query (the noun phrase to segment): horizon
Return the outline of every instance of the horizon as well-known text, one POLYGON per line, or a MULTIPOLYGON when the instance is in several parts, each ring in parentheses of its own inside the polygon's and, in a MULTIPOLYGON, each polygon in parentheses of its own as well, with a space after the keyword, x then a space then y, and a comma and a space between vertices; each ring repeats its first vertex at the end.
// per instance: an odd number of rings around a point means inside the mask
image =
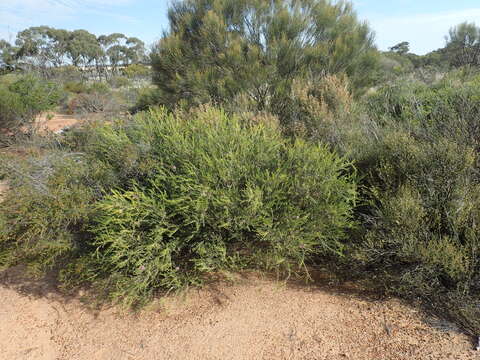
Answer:
MULTIPOLYGON (((169 27, 167 17, 168 1, 142 0, 0 0, 0 38, 13 42, 17 32, 33 26, 45 25, 69 30, 84 29, 97 35, 119 32, 140 38, 148 45, 155 43, 169 27)), ((475 7, 475 0, 460 0, 452 4, 451 0, 426 0, 420 3, 415 0, 398 0, 393 4, 378 0, 352 0, 354 7, 360 19, 368 22, 375 33, 377 47, 383 51, 400 42, 406 41, 410 43, 411 52, 420 55, 442 48, 445 44, 445 38, 450 28, 465 21, 480 23, 480 6, 475 7)))

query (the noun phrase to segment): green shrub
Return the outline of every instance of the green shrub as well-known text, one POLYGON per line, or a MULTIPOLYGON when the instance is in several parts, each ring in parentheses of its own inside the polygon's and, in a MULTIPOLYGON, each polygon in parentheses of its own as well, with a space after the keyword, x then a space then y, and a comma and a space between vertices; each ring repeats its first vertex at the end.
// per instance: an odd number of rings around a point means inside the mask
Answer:
POLYGON ((480 327, 478 305, 480 301, 480 259, 479 252, 480 246, 479 209, 480 185, 475 175, 477 158, 473 149, 444 138, 439 138, 433 143, 418 140, 406 133, 391 131, 378 145, 378 161, 372 169, 371 184, 374 184, 376 205, 367 217, 365 237, 355 256, 370 270, 387 277, 387 288, 398 295, 422 299, 442 315, 447 315, 469 331, 478 331, 480 327), (469 307, 468 310, 460 311, 462 307, 469 307))
POLYGON ((64 91, 76 94, 85 93, 88 91, 88 87, 86 83, 82 81, 69 81, 64 84, 64 91))
POLYGON ((477 99, 480 92, 473 79, 464 84, 448 77, 443 81, 430 86, 417 82, 401 82, 387 86, 367 99, 367 109, 379 128, 374 143, 369 146, 368 158, 364 157, 366 151, 351 151, 352 156, 357 156, 356 165, 370 190, 372 206, 360 209, 359 215, 363 221, 363 234, 355 252, 355 259, 366 266, 358 271, 367 270, 367 274, 375 273, 376 279, 383 279, 388 289, 397 294, 411 298, 421 298, 438 312, 453 319, 465 329, 474 332, 480 331, 480 266, 478 220, 479 212, 480 180, 478 173, 480 139, 476 124, 480 110, 477 99))
POLYGON ((137 98, 135 104, 132 109, 135 112, 147 110, 154 104, 158 104, 160 100, 160 94, 158 89, 150 87, 144 87, 146 88, 139 89, 137 98))
POLYGON ((113 76, 115 77, 111 77, 108 81, 109 85, 113 87, 114 88, 119 88, 126 87, 130 86, 131 82, 129 78, 122 76, 113 76))
POLYGON ((93 83, 89 85, 87 91, 85 92, 92 94, 103 94, 103 95, 111 93, 111 90, 108 84, 104 82, 93 82, 93 83))
POLYGON ((385 86, 368 99, 369 112, 377 122, 384 125, 393 122, 397 122, 407 127, 413 128, 417 136, 433 141, 440 137, 447 137, 459 143, 465 143, 478 148, 480 144, 480 130, 477 125, 477 120, 480 113, 480 91, 479 82, 475 78, 465 83, 461 83, 454 79, 448 77, 443 81, 431 87, 418 82, 405 81, 385 86))
MULTIPOLYGON (((188 113, 168 114, 164 109, 138 115, 133 122, 93 125, 85 132, 78 130, 68 135, 63 144, 75 152, 84 152, 85 156, 68 158, 41 167, 41 173, 48 172, 40 188, 28 183, 24 185, 25 189, 5 199, 0 213, 3 225, 0 247, 4 256, 20 261, 24 258, 34 263, 62 268, 65 281, 88 279, 106 286, 112 296, 131 302, 147 298, 156 290, 175 289, 188 284, 198 284, 208 272, 244 267, 284 271, 288 273, 303 273, 307 262, 322 256, 340 257, 344 250, 346 231, 353 226, 352 214, 357 198, 354 172, 349 163, 328 151, 325 147, 298 140, 293 143, 283 138, 277 127, 260 122, 248 125, 217 110, 209 108, 188 113), (72 215, 76 205, 80 210, 72 215), (61 265, 68 261, 68 269, 61 265)), ((46 163, 37 159, 35 163, 46 163)))
POLYGON ((10 91, 5 86, 0 86, 0 129, 7 130, 15 127, 19 124, 24 113, 24 107, 22 103, 19 95, 14 93, 10 91))
POLYGON ((148 78, 152 76, 152 72, 149 67, 139 64, 132 64, 123 69, 122 71, 125 76, 130 79, 148 78))
POLYGON ((62 264, 75 257, 85 244, 82 240, 85 236, 88 217, 91 212, 91 202, 95 193, 95 187, 88 185, 88 171, 94 173, 93 169, 87 169, 79 156, 62 152, 52 152, 45 155, 37 154, 25 160, 14 158, 1 158, 2 167, 8 174, 9 181, 15 192, 7 193, 0 210, 0 266, 4 267, 21 263, 28 264, 37 272, 62 264))
POLYGON ((174 109, 180 101, 192 106, 211 102, 227 107, 239 93, 246 93, 258 110, 275 110, 275 104, 271 104, 271 98, 288 98, 293 80, 313 75, 315 80, 324 75, 345 74, 349 76, 354 89, 361 93, 363 88, 371 84, 373 71, 376 67, 378 53, 373 42, 373 35, 368 25, 359 21, 350 3, 319 0, 304 0, 300 2, 291 0, 266 2, 261 0, 236 1, 228 0, 219 2, 211 1, 182 0, 173 2, 169 12, 170 29, 154 47, 151 54, 153 81, 157 85, 160 104, 174 109))
POLYGON ((108 84, 104 82, 95 81, 89 84, 85 82, 81 81, 79 82, 65 82, 64 87, 65 91, 75 94, 86 94, 86 93, 90 94, 94 93, 107 94, 110 92, 110 88, 108 84))
POLYGON ((9 86, 9 90, 14 93, 19 95, 25 111, 24 120, 30 120, 40 113, 51 109, 58 105, 64 95, 57 85, 55 83, 43 80, 30 75, 25 75, 25 76, 16 81, 9 86))
POLYGON ((27 133, 32 130, 32 126, 37 116, 41 113, 55 108, 61 101, 64 95, 57 85, 51 82, 40 79, 30 75, 25 75, 16 79, 12 82, 7 82, 0 85, 0 130, 11 135, 20 132, 27 133))

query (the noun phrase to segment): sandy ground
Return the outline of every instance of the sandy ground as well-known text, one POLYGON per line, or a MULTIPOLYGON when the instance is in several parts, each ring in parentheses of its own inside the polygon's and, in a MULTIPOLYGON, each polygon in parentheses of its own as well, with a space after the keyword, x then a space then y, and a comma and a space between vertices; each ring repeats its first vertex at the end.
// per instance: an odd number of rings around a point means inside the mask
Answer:
POLYGON ((480 359, 480 353, 473 351, 471 339, 449 328, 434 327, 425 323, 422 313, 395 300, 377 300, 369 299, 347 289, 338 289, 289 285, 253 276, 237 281, 234 285, 221 284, 201 290, 191 290, 182 295, 172 296, 160 300, 137 314, 127 314, 115 308, 92 310, 83 305, 81 297, 63 298, 49 282, 28 280, 16 270, 0 274, 0 359, 68 360, 219 359, 355 359, 359 360, 416 359, 480 359))
POLYGON ((0 202, 1 202, 4 196, 4 195, 8 189, 8 185, 6 181, 4 180, 0 180, 0 202))
POLYGON ((47 131, 56 132, 66 127, 70 127, 80 122, 78 118, 73 115, 68 115, 56 113, 50 114, 44 114, 40 116, 37 120, 38 131, 47 131))

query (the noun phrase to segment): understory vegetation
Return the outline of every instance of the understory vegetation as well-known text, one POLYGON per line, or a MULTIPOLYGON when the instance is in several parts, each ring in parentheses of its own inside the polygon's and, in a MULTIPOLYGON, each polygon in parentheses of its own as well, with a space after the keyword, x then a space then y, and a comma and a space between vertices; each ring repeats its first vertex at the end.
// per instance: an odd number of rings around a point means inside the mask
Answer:
MULTIPOLYGON (((55 137, 37 134, 35 145, 24 144, 22 155, 6 152, 1 155, 0 173, 14 190, 5 195, 0 208, 0 266, 27 264, 35 272, 53 271, 65 287, 90 286, 110 299, 132 305, 146 302, 156 294, 200 284, 222 272, 258 269, 276 273, 280 277, 299 276, 310 280, 309 271, 317 266, 327 268, 343 279, 355 279, 385 293, 420 302, 473 334, 480 333, 480 76, 474 55, 480 46, 480 31, 471 24, 464 24, 451 30, 446 49, 421 57, 409 53, 408 43, 398 44, 382 54, 375 48, 370 28, 358 21, 350 3, 331 4, 327 1, 186 0, 174 2, 169 13, 171 28, 151 51, 152 69, 138 65, 125 69, 123 75, 103 82, 69 79, 74 70, 62 74, 62 95, 44 78, 39 93, 50 95, 25 113, 33 114, 58 105, 69 111, 111 113, 103 120, 91 121, 55 137), (132 85, 132 79, 144 78, 152 70, 155 87, 132 85), (138 113, 125 116, 111 115, 112 99, 117 99, 116 111, 132 109, 138 113), (472 38, 473 31, 478 40, 466 43, 461 36, 472 38)), ((24 95, 21 78, 0 87, 0 128, 4 128, 24 95)))
POLYGON ((289 273, 304 272, 307 260, 315 255, 341 256, 347 229, 354 227, 353 212, 357 199, 356 176, 350 163, 329 151, 324 145, 309 143, 300 139, 291 143, 283 137, 275 123, 262 122, 252 125, 243 124, 239 119, 210 108, 170 116, 163 108, 138 115, 134 120, 112 125, 100 125, 68 135, 61 147, 17 165, 32 175, 31 183, 18 178, 18 195, 9 197, 3 202, 1 241, 4 261, 11 263, 26 261, 39 265, 56 265, 71 257, 68 267, 62 271, 66 279, 96 278, 107 281, 113 295, 125 295, 126 299, 143 297, 160 288, 169 290, 200 282, 203 274, 230 268, 257 267, 289 273))

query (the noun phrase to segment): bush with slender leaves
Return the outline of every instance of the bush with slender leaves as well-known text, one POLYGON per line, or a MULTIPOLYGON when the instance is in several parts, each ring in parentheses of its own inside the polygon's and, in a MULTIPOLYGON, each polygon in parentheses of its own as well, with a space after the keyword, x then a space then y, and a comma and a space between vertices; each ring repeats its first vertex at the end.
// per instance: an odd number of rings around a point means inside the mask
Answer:
POLYGON ((346 231, 354 226, 352 215, 357 200, 356 175, 350 163, 329 151, 325 146, 312 144, 299 139, 292 143, 283 137, 278 127, 266 122, 247 123, 213 108, 170 114, 163 108, 140 114, 132 121, 94 126, 82 134, 81 130, 68 136, 64 146, 83 152, 82 156, 50 164, 51 171, 43 177, 40 188, 27 182, 15 196, 7 196, 0 213, 3 225, 0 242, 4 254, 14 254, 18 262, 23 257, 40 264, 61 267, 67 258, 70 266, 62 272, 65 279, 82 279, 105 285, 111 295, 133 302, 147 298, 156 290, 177 289, 186 285, 200 283, 208 273, 225 269, 260 268, 288 273, 305 273, 307 262, 326 256, 339 258, 345 250, 346 231), (72 214, 75 203, 82 211, 72 214), (77 162, 75 170, 70 169, 77 162))

